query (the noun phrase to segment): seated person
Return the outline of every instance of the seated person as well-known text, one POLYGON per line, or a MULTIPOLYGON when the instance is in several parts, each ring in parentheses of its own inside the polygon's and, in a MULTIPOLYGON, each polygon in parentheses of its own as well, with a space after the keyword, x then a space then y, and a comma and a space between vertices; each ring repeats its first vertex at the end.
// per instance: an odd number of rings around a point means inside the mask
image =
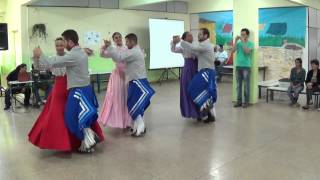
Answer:
MULTIPOLYGON (((22 93, 25 95, 24 101, 24 105, 29 107, 29 103, 31 91, 30 87, 27 86, 29 85, 24 84, 20 84, 18 85, 13 85, 5 91, 5 106, 4 110, 6 110, 10 109, 11 105, 11 94, 15 94, 22 93)), ((10 73, 7 77, 7 82, 14 81, 25 81, 30 80, 30 79, 27 74, 27 68, 26 64, 22 64, 18 66, 17 66, 15 70, 10 73)))
POLYGON ((217 78, 218 82, 221 81, 221 76, 223 64, 224 65, 228 59, 228 53, 224 50, 223 45, 219 45, 218 44, 217 49, 215 60, 215 66, 217 74, 217 78))
POLYGON ((311 61, 311 65, 312 69, 308 72, 307 77, 305 82, 306 84, 306 91, 307 101, 305 106, 302 107, 305 109, 309 109, 309 106, 313 104, 312 99, 312 94, 313 96, 314 92, 318 92, 320 89, 319 90, 320 80, 319 62, 317 59, 315 59, 311 61))
POLYGON ((306 74, 306 72, 304 68, 302 68, 302 60, 301 58, 297 58, 295 61, 295 67, 291 69, 290 78, 290 85, 288 88, 288 95, 291 101, 291 104, 289 105, 298 105, 297 100, 298 102, 299 94, 303 91, 304 87, 304 83, 306 74))
POLYGON ((32 65, 32 78, 34 81, 33 87, 33 91, 35 96, 36 103, 33 105, 36 105, 38 108, 42 101, 39 92, 39 90, 43 90, 45 93, 44 101, 46 100, 51 90, 52 86, 51 82, 52 78, 52 73, 49 71, 42 70, 39 68, 32 65))

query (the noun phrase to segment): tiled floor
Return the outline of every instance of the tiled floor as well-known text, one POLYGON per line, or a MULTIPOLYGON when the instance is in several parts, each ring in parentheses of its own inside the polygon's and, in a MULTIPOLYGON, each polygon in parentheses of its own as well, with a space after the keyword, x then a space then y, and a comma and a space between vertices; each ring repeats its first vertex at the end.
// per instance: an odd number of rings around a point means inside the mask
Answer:
MULTIPOLYGON (((96 152, 90 156, 76 153, 64 153, 40 150, 30 144, 27 140, 27 134, 40 111, 35 109, 31 109, 25 112, 13 113, 1 111, 0 120, 0 180, 82 180, 93 180, 97 179, 112 180, 238 180, 316 180, 320 179, 320 112, 314 111, 304 111, 298 108, 292 108, 288 106, 286 101, 278 101, 267 104, 263 101, 256 105, 247 109, 233 109, 231 101, 231 84, 225 83, 219 85, 219 98, 217 108, 218 118, 215 124, 206 125, 181 118, 179 110, 179 87, 177 82, 169 82, 161 86, 153 85, 157 92, 145 117, 148 127, 148 134, 143 138, 132 138, 121 130, 105 129, 106 141, 98 147, 96 152)), ((105 93, 103 92, 97 97, 102 101, 105 93)))

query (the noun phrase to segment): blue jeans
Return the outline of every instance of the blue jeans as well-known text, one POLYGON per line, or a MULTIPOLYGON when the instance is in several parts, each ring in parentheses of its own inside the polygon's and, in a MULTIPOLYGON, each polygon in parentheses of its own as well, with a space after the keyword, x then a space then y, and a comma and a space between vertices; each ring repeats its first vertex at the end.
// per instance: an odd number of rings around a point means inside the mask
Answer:
POLYGON ((217 81, 220 82, 221 82, 223 67, 222 63, 221 65, 215 67, 217 77, 217 81))
MULTIPOLYGON (((41 89, 38 85, 34 85, 33 90, 37 104, 39 102, 41 102, 41 98, 39 94, 39 90, 41 89)), ((50 91, 51 93, 52 86, 51 84, 47 84, 47 86, 45 90, 45 99, 44 97, 45 101, 49 95, 50 91)))
POLYGON ((244 96, 245 102, 243 102, 247 104, 249 103, 250 93, 250 78, 251 68, 249 67, 236 67, 236 71, 237 89, 237 102, 238 104, 242 104, 242 85, 244 81, 244 96))
POLYGON ((299 94, 303 91, 304 87, 303 85, 298 86, 294 87, 291 84, 288 88, 288 91, 287 92, 290 99, 292 103, 297 103, 299 96, 299 94))

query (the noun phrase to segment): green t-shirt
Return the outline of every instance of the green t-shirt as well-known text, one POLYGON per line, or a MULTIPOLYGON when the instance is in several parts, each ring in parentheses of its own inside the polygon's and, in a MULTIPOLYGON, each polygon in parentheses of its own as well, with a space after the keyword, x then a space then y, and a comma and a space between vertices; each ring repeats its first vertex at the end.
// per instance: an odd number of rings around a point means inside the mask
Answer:
POLYGON ((246 54, 243 49, 243 46, 245 46, 249 48, 249 49, 253 50, 254 44, 251 42, 250 41, 246 42, 239 41, 236 46, 237 53, 235 54, 237 55, 236 62, 236 66, 239 67, 251 67, 251 62, 252 54, 252 50, 251 53, 250 54, 246 54))

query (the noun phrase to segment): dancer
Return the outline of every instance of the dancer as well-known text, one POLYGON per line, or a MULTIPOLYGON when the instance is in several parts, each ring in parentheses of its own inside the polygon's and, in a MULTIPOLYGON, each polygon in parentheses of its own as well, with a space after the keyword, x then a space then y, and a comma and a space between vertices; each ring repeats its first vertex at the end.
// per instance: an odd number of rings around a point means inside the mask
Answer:
POLYGON ((97 111, 98 103, 92 87, 91 88, 88 67, 88 57, 84 50, 79 47, 78 40, 79 40, 77 32, 73 30, 66 30, 61 34, 66 42, 66 47, 69 52, 62 56, 56 56, 49 58, 43 55, 40 48, 35 48, 34 53, 34 59, 35 63, 40 63, 55 68, 66 67, 68 95, 64 113, 64 117, 65 123, 69 131, 79 140, 81 140, 81 145, 79 148, 80 152, 94 152, 94 146, 99 142, 103 140, 103 136, 100 127, 96 123, 97 135, 92 129, 96 122, 98 117, 97 111))
MULTIPOLYGON (((126 64, 125 62, 116 62, 116 68, 112 72, 109 79, 106 96, 102 107, 102 111, 98 119, 99 122, 103 123, 104 126, 108 126, 114 128, 120 128, 124 129, 131 126, 131 118, 129 114, 126 102, 127 94, 127 85, 125 81, 125 72, 124 72, 126 64)), ((123 44, 122 40, 122 36, 119 32, 115 32, 112 36, 114 42, 118 51, 123 52, 127 50, 127 49, 123 44)), ((101 50, 100 55, 105 58, 111 58, 107 51, 105 46, 102 46, 101 50)))
MULTIPOLYGON (((196 106, 188 92, 188 86, 190 83, 192 79, 197 72, 198 68, 198 61, 196 58, 195 54, 190 51, 180 48, 182 47, 177 47, 178 42, 176 36, 174 36, 172 41, 171 44, 171 51, 175 53, 180 53, 183 55, 185 62, 184 60, 184 65, 182 69, 182 72, 180 80, 180 107, 181 113, 184 118, 191 118, 196 119, 200 122, 204 116, 203 112, 202 115, 199 110, 196 106)), ((193 37, 191 33, 189 32, 184 32, 182 36, 182 40, 192 43, 193 41, 193 37)))
MULTIPOLYGON (((209 123, 215 121, 216 114, 214 104, 217 99, 216 84, 216 73, 214 69, 214 58, 215 58, 214 54, 213 47, 209 40, 210 36, 210 32, 205 28, 201 28, 198 35, 199 44, 192 44, 186 41, 181 41, 181 45, 183 49, 197 53, 198 61, 198 69, 199 71, 194 77, 190 83, 188 90, 190 95, 193 100, 197 105, 201 112, 208 112, 208 118, 203 123, 209 123)), ((180 42, 180 37, 176 40, 180 42)))
POLYGON ((134 123, 132 131, 132 136, 140 136, 145 134, 146 130, 143 118, 144 112, 150 104, 150 100, 155 92, 150 85, 148 81, 145 66, 144 55, 141 49, 138 44, 138 40, 136 34, 130 33, 125 37, 128 50, 123 52, 121 52, 112 46, 110 41, 105 40, 105 46, 110 55, 114 61, 119 62, 127 62, 126 73, 129 81, 127 102, 129 113, 133 119, 134 123))

